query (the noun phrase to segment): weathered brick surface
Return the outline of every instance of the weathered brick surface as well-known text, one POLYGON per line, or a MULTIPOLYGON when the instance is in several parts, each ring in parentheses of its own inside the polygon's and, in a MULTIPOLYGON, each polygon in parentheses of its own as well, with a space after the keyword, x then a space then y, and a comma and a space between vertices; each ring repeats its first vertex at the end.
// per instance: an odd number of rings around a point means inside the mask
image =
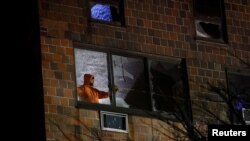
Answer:
MULTIPOLYGON (((44 101, 46 120, 46 133, 48 141, 59 140, 68 140, 50 120, 54 121, 66 134, 72 140, 77 137, 83 140, 90 140, 91 133, 86 129, 84 125, 90 128, 99 128, 99 121, 98 112, 84 109, 76 109, 74 101, 75 93, 75 81, 73 49, 73 42, 80 42, 95 45, 102 48, 113 48, 159 55, 186 58, 187 63, 190 91, 192 102, 215 109, 221 114, 223 110, 218 105, 205 101, 203 97, 208 96, 217 98, 214 94, 208 93, 201 85, 206 84, 208 81, 217 84, 225 79, 224 66, 231 66, 239 67, 244 66, 232 55, 235 55, 246 61, 249 61, 250 53, 250 2, 247 0, 225 0, 226 19, 228 36, 228 44, 218 43, 209 41, 195 40, 195 29, 194 22, 192 0, 124 0, 126 27, 121 27, 113 26, 96 23, 90 23, 87 18, 87 0, 39 0, 40 27, 43 75, 44 101)), ((129 115, 129 134, 121 133, 103 132, 103 139, 109 141, 128 139, 139 141, 160 141, 171 140, 166 135, 171 137, 175 136, 170 131, 164 129, 158 125, 156 120, 152 119, 129 115)), ((199 118, 203 111, 194 108, 194 117, 199 118)))

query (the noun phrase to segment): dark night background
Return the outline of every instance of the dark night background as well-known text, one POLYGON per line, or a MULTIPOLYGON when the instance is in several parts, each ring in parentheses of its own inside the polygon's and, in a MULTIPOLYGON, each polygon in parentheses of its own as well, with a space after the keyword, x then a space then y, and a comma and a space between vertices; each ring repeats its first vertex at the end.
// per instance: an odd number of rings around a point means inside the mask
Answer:
POLYGON ((3 133, 2 139, 11 141, 13 140, 36 141, 45 141, 44 113, 43 100, 42 75, 41 67, 41 58, 39 25, 38 0, 26 0, 24 1, 10 1, 7 3, 2 4, 5 10, 2 13, 7 16, 2 17, 1 22, 5 26, 2 26, 2 35, 4 42, 1 46, 2 68, 1 66, 2 80, 3 88, 1 94, 1 105, 1 116, 2 122, 1 126, 3 133))

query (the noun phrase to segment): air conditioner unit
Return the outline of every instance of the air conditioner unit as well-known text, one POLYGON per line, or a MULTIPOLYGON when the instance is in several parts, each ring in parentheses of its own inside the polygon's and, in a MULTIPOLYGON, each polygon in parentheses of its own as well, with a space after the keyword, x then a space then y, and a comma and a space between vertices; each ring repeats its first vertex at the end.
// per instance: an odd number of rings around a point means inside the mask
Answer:
POLYGON ((101 129, 104 130, 118 132, 128 133, 128 115, 126 114, 110 112, 104 111, 100 111, 101 121, 101 129))
POLYGON ((250 109, 242 108, 242 114, 243 118, 247 125, 250 125, 250 109))

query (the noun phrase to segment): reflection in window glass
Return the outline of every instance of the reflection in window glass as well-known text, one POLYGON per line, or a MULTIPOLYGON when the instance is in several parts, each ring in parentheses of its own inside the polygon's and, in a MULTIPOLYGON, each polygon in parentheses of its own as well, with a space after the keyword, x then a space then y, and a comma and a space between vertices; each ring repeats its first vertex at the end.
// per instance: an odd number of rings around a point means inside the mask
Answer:
MULTIPOLYGON (((85 74, 89 74, 93 75, 94 79, 93 87, 99 90, 104 92, 108 92, 109 91, 108 84, 108 79, 107 60, 107 54, 105 53, 93 51, 86 50, 80 49, 75 49, 75 63, 76 75, 76 79, 77 87, 81 86, 85 83, 84 80, 84 76, 85 74)), ((99 97, 99 102, 103 104, 110 104, 110 101, 108 97, 104 98, 105 97, 99 97)), ((87 97, 79 97, 79 94, 78 96, 78 100, 87 100, 96 98, 94 96, 90 98, 91 97, 85 98, 87 97)), ((98 94, 93 92, 91 95, 96 95, 98 94)), ((93 104, 93 100, 88 102, 92 102, 93 104)), ((89 90, 87 91, 91 91, 92 92, 93 91, 89 90)))
MULTIPOLYGON (((152 92, 152 102, 153 110, 158 111, 163 111, 172 112, 176 111, 177 105, 180 106, 186 107, 185 96, 183 90, 183 82, 181 72, 181 68, 180 64, 158 61, 150 60, 149 63, 149 72, 150 84, 150 88, 152 92)), ((182 109, 185 110, 187 109, 182 109)))
POLYGON ((147 109, 149 108, 148 99, 149 98, 146 91, 146 85, 144 67, 144 63, 143 59, 127 57, 112 55, 113 73, 114 78, 114 82, 119 88, 119 90, 116 95, 116 105, 122 107, 126 107, 143 109, 147 109))

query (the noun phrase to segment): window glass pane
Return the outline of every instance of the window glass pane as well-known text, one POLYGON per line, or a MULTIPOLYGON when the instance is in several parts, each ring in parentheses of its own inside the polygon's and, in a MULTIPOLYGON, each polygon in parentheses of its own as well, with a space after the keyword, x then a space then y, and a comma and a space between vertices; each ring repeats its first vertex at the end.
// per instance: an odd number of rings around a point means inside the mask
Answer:
POLYGON ((120 56, 116 55, 112 55, 113 73, 114 79, 114 83, 118 86, 119 90, 116 95, 116 105, 119 107, 123 107, 141 109, 146 109, 150 108, 149 103, 149 98, 146 89, 146 85, 144 67, 144 62, 142 58, 133 58, 120 56))
POLYGON ((181 65, 180 64, 164 62, 162 61, 150 60, 149 63, 149 70, 150 86, 152 97, 152 102, 153 110, 156 111, 176 112, 177 108, 185 108, 181 110, 187 110, 187 105, 186 100, 187 96, 184 94, 183 89, 183 85, 181 65))
POLYGON ((105 53, 80 49, 75 49, 75 58, 76 78, 77 88, 78 100, 85 101, 93 103, 110 104, 110 100, 107 92, 109 91, 108 84, 108 79, 107 58, 107 54, 105 53), (90 86, 93 80, 93 88, 92 86, 85 88, 85 84, 86 85, 90 86), (83 85, 84 83, 84 87, 83 89, 83 85))

